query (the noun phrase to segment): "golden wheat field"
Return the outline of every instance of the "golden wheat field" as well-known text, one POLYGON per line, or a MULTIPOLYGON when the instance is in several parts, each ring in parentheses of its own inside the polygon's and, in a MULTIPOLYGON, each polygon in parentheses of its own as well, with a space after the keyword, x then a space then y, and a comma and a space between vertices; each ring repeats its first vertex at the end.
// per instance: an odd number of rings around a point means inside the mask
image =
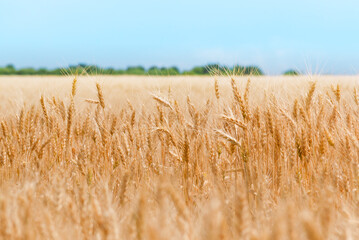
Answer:
POLYGON ((252 239, 359 239, 359 80, 358 76, 244 77, 233 76, 207 77, 153 77, 66 76, 62 77, 0 77, 0 123, 0 239, 252 239))

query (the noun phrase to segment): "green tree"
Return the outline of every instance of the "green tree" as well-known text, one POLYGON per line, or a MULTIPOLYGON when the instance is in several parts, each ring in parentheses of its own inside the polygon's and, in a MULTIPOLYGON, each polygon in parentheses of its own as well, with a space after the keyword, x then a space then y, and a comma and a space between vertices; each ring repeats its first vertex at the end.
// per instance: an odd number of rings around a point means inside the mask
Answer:
POLYGON ((48 75, 49 73, 49 71, 45 68, 41 68, 37 70, 36 73, 36 74, 41 75, 48 75))
POLYGON ((180 73, 179 69, 177 67, 173 66, 174 67, 171 67, 167 69, 168 73, 168 75, 179 75, 180 73))
POLYGON ((59 68, 55 68, 57 69, 50 70, 49 73, 51 75, 63 75, 63 70, 59 68))
POLYGON ((207 68, 203 66, 197 66, 193 68, 190 71, 184 72, 184 74, 189 75, 205 75, 209 73, 207 68))
POLYGON ((144 75, 146 73, 144 68, 141 66, 135 66, 133 67, 128 67, 126 71, 126 74, 133 75, 144 75))
POLYGON ((13 72, 17 71, 16 70, 13 64, 9 64, 5 67, 10 71, 13 72))
POLYGON ((235 75, 263 75, 263 73, 261 69, 259 67, 255 66, 245 66, 235 65, 232 70, 235 75))
POLYGON ((34 68, 23 68, 21 69, 20 69, 17 71, 15 72, 19 75, 36 75, 37 72, 36 71, 34 68))
POLYGON ((289 75, 296 76, 301 74, 297 71, 292 69, 288 70, 282 74, 285 75, 289 75))
POLYGON ((102 70, 103 74, 114 75, 115 74, 115 70, 112 68, 106 68, 108 69, 104 69, 103 72, 102 70))
POLYGON ((16 74, 16 70, 14 66, 11 64, 9 64, 5 67, 0 68, 0 75, 11 75, 16 74))
POLYGON ((153 66, 149 68, 147 72, 149 75, 159 75, 161 74, 161 70, 156 66, 153 66))
POLYGON ((119 75, 127 74, 126 73, 126 71, 122 69, 118 69, 114 71, 114 74, 119 75))

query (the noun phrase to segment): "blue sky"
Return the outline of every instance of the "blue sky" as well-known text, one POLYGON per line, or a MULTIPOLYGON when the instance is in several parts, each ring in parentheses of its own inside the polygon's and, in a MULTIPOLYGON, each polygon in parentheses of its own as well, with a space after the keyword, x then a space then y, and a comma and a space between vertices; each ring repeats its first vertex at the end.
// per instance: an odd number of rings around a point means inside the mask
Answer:
POLYGON ((42 67, 55 68, 79 63, 96 64, 102 67, 126 68, 128 66, 141 65, 148 67, 153 65, 162 66, 176 65, 181 69, 188 69, 196 65, 203 65, 209 63, 252 65, 258 65, 268 74, 278 74, 290 68, 313 73, 359 74, 359 1, 349 0, 336 1, 332 0, 278 0, 266 1, 262 0, 240 1, 224 0, 220 1, 160 0, 147 1, 143 0, 122 1, 108 0, 97 1, 91 0, 0 0, 0 67, 12 62, 17 67, 42 67))

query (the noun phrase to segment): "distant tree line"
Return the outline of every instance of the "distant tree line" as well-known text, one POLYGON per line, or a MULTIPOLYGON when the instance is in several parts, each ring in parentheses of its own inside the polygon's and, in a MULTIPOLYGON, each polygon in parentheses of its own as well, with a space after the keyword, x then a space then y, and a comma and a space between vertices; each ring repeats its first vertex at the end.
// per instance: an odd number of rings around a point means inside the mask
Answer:
MULTIPOLYGON (((53 75, 76 74, 87 74, 94 75, 98 74, 111 75, 158 75, 162 76, 177 75, 204 75, 217 74, 254 75, 263 75, 262 70, 256 66, 241 66, 237 65, 232 67, 228 67, 216 64, 211 64, 204 66, 198 66, 194 67, 190 70, 181 71, 176 67, 160 67, 154 66, 147 69, 141 66, 132 66, 125 69, 101 68, 95 65, 80 64, 76 65, 72 65, 67 68, 61 68, 51 69, 41 68, 37 69, 31 68, 26 68, 16 69, 13 64, 9 64, 4 67, 0 67, 0 75, 53 75)), ((290 75, 295 75, 298 73, 291 70, 284 73, 290 75)))
POLYGON ((296 70, 290 69, 292 70, 288 70, 282 74, 286 75, 294 75, 292 76, 300 75, 300 73, 296 70))

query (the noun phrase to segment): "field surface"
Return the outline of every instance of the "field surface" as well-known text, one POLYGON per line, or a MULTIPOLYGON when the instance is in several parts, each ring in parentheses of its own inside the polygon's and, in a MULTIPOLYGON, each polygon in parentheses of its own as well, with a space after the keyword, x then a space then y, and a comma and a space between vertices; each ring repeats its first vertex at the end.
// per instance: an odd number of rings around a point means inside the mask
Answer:
POLYGON ((97 76, 29 77, 0 77, 0 239, 295 239, 359 239, 359 76, 246 77, 229 76, 211 77, 97 76))

